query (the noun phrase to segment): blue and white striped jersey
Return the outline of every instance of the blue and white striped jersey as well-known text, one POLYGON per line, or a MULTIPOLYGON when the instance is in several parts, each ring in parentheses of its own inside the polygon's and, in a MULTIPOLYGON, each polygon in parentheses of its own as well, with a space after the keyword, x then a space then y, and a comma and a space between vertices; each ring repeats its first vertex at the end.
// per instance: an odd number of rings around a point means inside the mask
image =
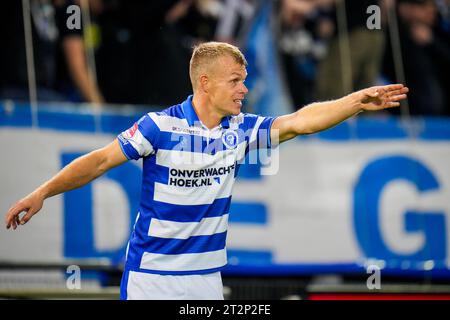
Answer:
POLYGON ((163 274, 196 274, 216 272, 226 265, 226 240, 229 211, 233 185, 240 165, 251 148, 270 148, 270 129, 274 118, 241 113, 237 116, 230 116, 223 118, 220 125, 210 130, 200 122, 192 105, 192 95, 186 101, 159 112, 152 112, 145 115, 132 127, 119 135, 118 139, 124 153, 129 160, 143 158, 143 174, 141 198, 138 216, 128 245, 126 267, 135 271, 163 274))

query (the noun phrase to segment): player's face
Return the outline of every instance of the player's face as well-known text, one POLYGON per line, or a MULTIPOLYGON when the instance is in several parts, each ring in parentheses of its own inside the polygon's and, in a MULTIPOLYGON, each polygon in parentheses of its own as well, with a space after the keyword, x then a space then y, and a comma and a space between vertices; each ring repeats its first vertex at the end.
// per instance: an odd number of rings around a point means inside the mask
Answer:
POLYGON ((217 64, 215 64, 209 78, 211 80, 209 90, 209 96, 211 104, 215 110, 224 116, 233 115, 238 115, 241 111, 242 105, 245 95, 248 91, 244 83, 247 73, 245 66, 239 64, 230 56, 224 56, 219 58, 217 64))

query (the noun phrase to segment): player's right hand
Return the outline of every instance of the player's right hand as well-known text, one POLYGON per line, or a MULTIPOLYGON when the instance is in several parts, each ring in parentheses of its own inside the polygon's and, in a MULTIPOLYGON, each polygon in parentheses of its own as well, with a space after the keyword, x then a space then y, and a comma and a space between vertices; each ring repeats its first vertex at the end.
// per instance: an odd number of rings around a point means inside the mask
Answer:
POLYGON ((38 212, 43 206, 44 198, 37 192, 33 192, 13 205, 9 210, 5 218, 6 228, 9 229, 12 225, 14 231, 19 225, 23 225, 30 220, 32 216, 38 212), (26 214, 21 218, 19 214, 26 211, 26 214))

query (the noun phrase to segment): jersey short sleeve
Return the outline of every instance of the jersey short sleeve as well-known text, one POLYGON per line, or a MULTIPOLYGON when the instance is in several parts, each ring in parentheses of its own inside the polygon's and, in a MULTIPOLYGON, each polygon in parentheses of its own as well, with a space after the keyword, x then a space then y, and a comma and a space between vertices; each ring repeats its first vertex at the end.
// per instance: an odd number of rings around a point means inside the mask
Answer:
POLYGON ((140 119, 130 128, 124 131, 118 135, 118 140, 124 154, 127 158, 136 160, 140 158, 149 156, 155 153, 157 149, 157 144, 159 133, 159 128, 150 116, 147 114, 140 119))
POLYGON ((248 136, 249 142, 249 150, 260 149, 270 149, 272 146, 270 134, 272 125, 275 118, 273 117, 266 117, 250 114, 245 114, 244 121, 244 128, 248 136))

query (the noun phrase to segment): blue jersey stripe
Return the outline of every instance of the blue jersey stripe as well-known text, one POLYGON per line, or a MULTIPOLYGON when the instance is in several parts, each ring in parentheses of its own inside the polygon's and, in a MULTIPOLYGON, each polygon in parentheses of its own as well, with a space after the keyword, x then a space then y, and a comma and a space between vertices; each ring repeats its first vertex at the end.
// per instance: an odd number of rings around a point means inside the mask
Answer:
POLYGON ((154 171, 154 182, 156 182, 164 184, 168 184, 169 174, 169 167, 159 165, 155 164, 154 171))
MULTIPOLYGON (((120 137, 122 136, 119 136, 118 139, 119 145, 123 153, 126 157, 128 160, 132 160, 133 159, 129 154, 128 156, 128 152, 133 152, 130 150, 125 150, 124 145, 125 144, 121 141, 120 137)), ((133 147, 134 152, 137 154, 137 153, 134 149, 133 147)))
POLYGON ((205 236, 193 236, 187 239, 174 239, 153 237, 149 237, 150 239, 145 249, 146 252, 162 254, 177 254, 200 253, 219 250, 225 248, 226 238, 227 231, 217 234, 205 236))
POLYGON ((155 123, 151 117, 148 114, 144 116, 137 122, 139 130, 143 136, 147 139, 154 148, 155 149, 157 149, 157 142, 159 135, 160 131, 158 126, 155 123))
POLYGON ((118 139, 119 143, 125 156, 129 159, 131 159, 138 160, 140 157, 139 153, 135 150, 133 146, 128 142, 124 142, 122 136, 120 135, 119 134, 118 139))
POLYGON ((179 119, 185 119, 185 115, 183 113, 182 104, 178 104, 166 109, 159 113, 161 115, 165 115, 175 117, 179 119))
POLYGON ((185 275, 204 274, 213 273, 224 269, 226 265, 220 267, 208 269, 195 270, 185 271, 171 271, 155 270, 143 269, 138 266, 134 266, 128 263, 127 263, 125 267, 125 270, 152 274, 169 275, 185 275))
POLYGON ((189 96, 186 101, 185 101, 181 104, 181 108, 187 121, 190 126, 193 126, 195 122, 199 121, 199 119, 194 109, 192 104, 192 100, 193 96, 189 96))

